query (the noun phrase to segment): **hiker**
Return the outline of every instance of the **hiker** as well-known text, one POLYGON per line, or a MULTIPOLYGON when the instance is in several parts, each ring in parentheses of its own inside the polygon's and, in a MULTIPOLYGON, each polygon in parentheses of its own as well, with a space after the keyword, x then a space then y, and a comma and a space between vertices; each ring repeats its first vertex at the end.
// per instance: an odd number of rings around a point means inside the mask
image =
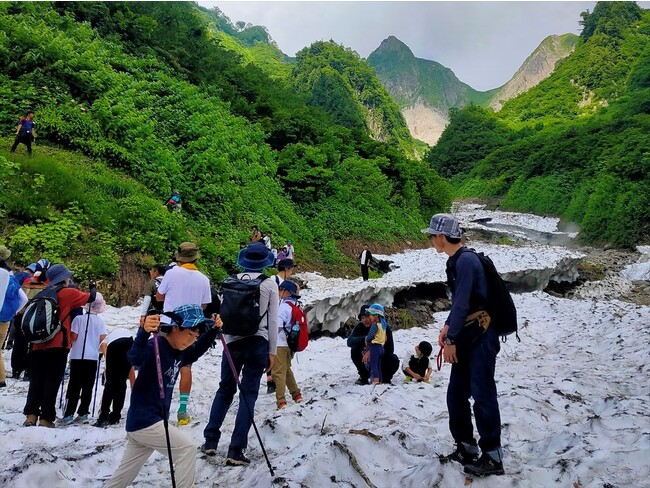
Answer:
POLYGON ((29 109, 24 117, 20 117, 16 130, 16 137, 10 151, 13 154, 20 143, 25 144, 29 155, 32 155, 32 142, 34 142, 36 137, 35 128, 35 123, 33 119, 35 114, 33 110, 29 109))
POLYGON ((164 202, 164 206, 166 206, 170 212, 181 212, 182 208, 182 198, 180 192, 174 190, 169 198, 164 202))
POLYGON ((278 263, 286 259, 288 259, 288 254, 286 246, 283 246, 278 253, 276 257, 276 259, 278 263))
POLYGON ((64 264, 55 264, 47 270, 47 279, 50 287, 54 287, 57 296, 61 329, 52 339, 44 343, 33 343, 30 355, 30 380, 26 403, 23 412, 27 416, 23 426, 35 426, 38 419, 40 426, 53 428, 56 417, 56 411, 55 407, 57 391, 64 375, 68 355, 71 345, 71 324, 70 313, 73 308, 80 307, 95 300, 96 294, 96 284, 90 281, 89 292, 84 292, 68 287, 69 280, 73 273, 64 264))
POLYGON ((291 362, 293 355, 287 342, 287 330, 291 330, 293 325, 292 320, 292 306, 298 306, 297 300, 300 298, 298 285, 294 281, 286 280, 280 284, 279 291, 280 304, 278 310, 278 327, 277 350, 272 371, 272 377, 276 387, 276 403, 278 410, 286 407, 287 403, 285 395, 285 389, 288 389, 292 398, 295 403, 299 403, 303 401, 301 391, 297 384, 291 368, 291 362))
MULTIPOLYGON (((282 282, 289 279, 293 272, 295 265, 292 259, 284 259, 277 264, 278 272, 273 278, 273 279, 279 287, 282 282)), ((267 394, 275 393, 276 389, 276 385, 273 379, 271 370, 267 375, 267 394)))
POLYGON ((292 240, 287 240, 287 243, 285 247, 286 249, 286 258, 294 260, 295 250, 292 244, 292 240))
MULTIPOLYGON (((156 300, 163 302, 163 312, 170 312, 182 305, 199 304, 204 309, 212 300, 209 279, 199 271, 195 264, 200 257, 199 251, 196 244, 189 242, 179 244, 175 257, 177 265, 166 272, 156 294, 156 300)), ((178 425, 188 425, 192 417, 186 412, 192 385, 192 374, 191 365, 188 364, 181 369, 179 387, 180 398, 177 419, 178 425)), ((170 324, 172 319, 162 314, 161 319, 161 324, 170 324)))
POLYGON ((146 284, 142 292, 140 310, 141 314, 140 319, 140 327, 144 324, 145 316, 152 314, 160 314, 163 310, 163 302, 156 299, 156 295, 167 269, 166 265, 156 264, 150 268, 150 279, 146 284))
POLYGON ((115 328, 107 334, 100 346, 100 351, 105 357, 105 382, 100 405, 99 415, 94 427, 105 427, 118 424, 121 419, 121 413, 125 400, 127 379, 129 380, 132 390, 135 380, 135 374, 127 355, 133 344, 133 333, 125 328, 115 328))
POLYGON ((258 242, 262 240, 262 235, 258 227, 256 226, 252 226, 251 231, 251 237, 250 241, 251 243, 258 242))
POLYGON ((270 250, 272 249, 271 240, 271 232, 267 231, 264 236, 263 241, 266 247, 270 250))
POLYGON ((70 372, 66 396, 66 407, 64 413, 64 417, 61 422, 63 426, 74 424, 88 424, 89 409, 100 357, 100 345, 107 335, 107 331, 104 321, 100 316, 106 309, 106 304, 102 295, 98 292, 93 302, 86 307, 86 314, 74 318, 71 325, 71 332, 72 346, 70 350, 70 372), (78 404, 77 417, 72 418, 78 404))
POLYGON ((444 361, 452 364, 447 394, 450 430, 457 447, 447 458, 462 463, 466 473, 477 476, 498 475, 504 474, 501 443, 501 422, 494 377, 496 357, 500 349, 498 335, 489 325, 489 315, 487 330, 480 324, 468 319, 478 311, 485 311, 488 298, 488 286, 483 266, 475 253, 467 252, 461 241, 462 234, 458 221, 453 216, 446 214, 437 214, 432 216, 429 227, 421 231, 427 234, 435 250, 448 256, 446 267, 449 285, 452 292, 452 307, 445 324, 438 337, 438 343, 443 349, 444 361), (479 438, 478 447, 474 438, 469 400, 470 396, 474 399, 474 413, 479 438), (479 447, 482 453, 479 459, 479 447))
MULTIPOLYGON (((365 347, 365 339, 372 322, 367 310, 370 305, 363 305, 360 310, 358 317, 359 321, 348 338, 346 343, 350 349, 351 358, 358 372, 359 378, 354 383, 360 385, 367 385, 369 381, 369 372, 363 360, 363 354, 365 347)), ((394 345, 391 327, 388 323, 386 326, 386 341, 384 345, 384 354, 381 359, 382 383, 389 384, 399 368, 399 359, 394 353, 394 345)))
POLYGON ((205 318, 201 307, 196 304, 187 304, 171 310, 172 322, 165 325, 159 320, 163 316, 151 315, 146 318, 144 326, 139 328, 133 345, 128 354, 129 362, 139 368, 132 392, 126 421, 127 443, 120 464, 104 488, 123 488, 131 484, 154 450, 168 456, 168 441, 171 450, 177 488, 188 488, 194 486, 196 463, 196 447, 191 437, 173 425, 167 425, 174 386, 179 374, 179 369, 196 361, 210 348, 222 323, 217 315, 214 320, 205 318), (161 400, 157 361, 163 374, 164 400, 161 400), (150 339, 150 333, 160 330, 161 334, 150 339), (157 355, 154 340, 158 343, 159 355, 157 355))
POLYGON ((429 382, 433 367, 430 357, 433 349, 431 344, 427 341, 422 341, 414 347, 414 354, 407 352, 402 362, 402 370, 405 376, 405 382, 409 382, 413 380, 417 382, 429 382))
POLYGON ((378 384, 382 381, 381 368, 381 360, 384 353, 384 345, 386 341, 386 322, 384 316, 384 308, 379 304, 372 304, 367 310, 371 320, 371 325, 365 340, 366 349, 364 353, 363 359, 369 370, 370 374, 370 379, 373 384, 378 384))
MULTIPOLYGON (((205 442, 200 449, 207 455, 215 455, 221 435, 220 429, 237 390, 237 380, 234 376, 227 359, 232 358, 237 376, 241 375, 238 410, 227 456, 226 464, 230 466, 247 465, 251 462, 243 453, 248 444, 248 433, 252 424, 255 406, 263 373, 272 370, 276 353, 278 335, 276 331, 277 324, 279 295, 276 283, 271 279, 264 279, 259 286, 259 327, 255 335, 243 336, 224 335, 227 348, 222 356, 220 384, 212 404, 209 421, 204 431, 205 442)), ((273 254, 261 243, 253 243, 238 253, 237 265, 244 270, 237 275, 238 279, 257 279, 264 269, 271 266, 273 262, 273 254)), ((224 308, 222 302, 222 317, 224 308)))
POLYGON ((359 256, 359 260, 360 264, 362 277, 363 281, 367 281, 369 276, 369 265, 372 259, 372 255, 368 248, 368 244, 364 244, 363 249, 359 256))
MULTIPOLYGON (((6 261, 12 252, 3 245, 0 249, 0 267, 3 271, 2 298, 0 305, 0 352, 8 332, 10 323, 16 314, 24 307, 28 300, 17 279, 13 276, 12 271, 6 261)), ((6 387, 6 373, 3 356, 0 353, 0 388, 6 387)))

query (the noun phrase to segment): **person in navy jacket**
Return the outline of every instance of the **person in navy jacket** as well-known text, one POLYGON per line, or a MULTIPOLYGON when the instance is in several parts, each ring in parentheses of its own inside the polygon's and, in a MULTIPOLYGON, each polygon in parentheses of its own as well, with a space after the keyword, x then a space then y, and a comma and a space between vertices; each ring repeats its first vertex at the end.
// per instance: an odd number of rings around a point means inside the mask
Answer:
MULTIPOLYGON (((179 375, 180 368, 196 361, 208 350, 215 340, 219 329, 223 325, 219 316, 215 315, 214 320, 205 318, 201 306, 197 304, 178 307, 172 312, 164 313, 172 318, 172 324, 164 324, 160 327, 162 333, 158 339, 164 390, 164 403, 161 402, 154 345, 155 338, 150 339, 150 333, 158 330, 160 323, 160 315, 150 315, 138 331, 133 345, 128 354, 129 363, 140 369, 131 394, 131 400, 126 421, 127 443, 121 463, 104 488, 126 487, 131 484, 154 450, 167 456, 167 447, 163 420, 168 418, 174 387, 179 375)), ((195 475, 196 447, 190 436, 171 424, 168 428, 177 486, 183 488, 194 486, 195 475)))

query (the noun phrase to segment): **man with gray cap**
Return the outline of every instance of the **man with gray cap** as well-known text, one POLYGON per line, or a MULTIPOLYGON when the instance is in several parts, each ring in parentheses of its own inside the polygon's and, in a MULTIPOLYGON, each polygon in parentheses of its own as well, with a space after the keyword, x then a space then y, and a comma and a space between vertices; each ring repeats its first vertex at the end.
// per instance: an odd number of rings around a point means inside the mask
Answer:
POLYGON ((464 464, 465 473, 477 476, 504 475, 500 437, 501 421, 494 378, 496 357, 500 349, 498 335, 489 325, 489 316, 483 321, 488 300, 488 285, 484 269, 477 255, 464 246, 461 241, 462 234, 458 220, 449 214, 436 214, 431 219, 429 227, 421 231, 428 235, 431 243, 438 253, 446 253, 449 257, 446 267, 449 286, 452 292, 452 307, 444 326, 439 335, 438 342, 442 348, 445 362, 452 363, 452 368, 447 393, 450 430, 456 444, 456 450, 446 458, 464 464), (478 446, 474 438, 469 397, 474 399, 474 415, 479 436, 478 446), (479 446, 482 453, 479 459, 479 446))

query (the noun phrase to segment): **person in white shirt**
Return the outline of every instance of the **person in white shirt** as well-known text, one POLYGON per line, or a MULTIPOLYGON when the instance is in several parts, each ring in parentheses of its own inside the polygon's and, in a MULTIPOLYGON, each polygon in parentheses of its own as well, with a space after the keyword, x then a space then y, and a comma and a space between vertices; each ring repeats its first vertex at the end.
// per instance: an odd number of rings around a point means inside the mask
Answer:
POLYGON ((286 249, 286 258, 289 259, 294 259, 295 251, 291 240, 287 240, 286 249))
MULTIPOLYGON (((212 300, 209 279, 198 270, 195 264, 200 256, 197 246, 190 242, 184 242, 179 245, 175 258, 178 265, 170 269, 166 272, 156 295, 157 300, 164 301, 163 312, 170 312, 181 306, 194 304, 199 305, 204 309, 212 300)), ((178 425, 188 425, 192 417, 186 412, 192 385, 192 376, 191 365, 181 367, 179 386, 180 400, 177 415, 178 425)), ((161 314, 161 324, 172 324, 171 318, 161 314)))
POLYGON ((133 332, 123 328, 115 328, 108 334, 100 345, 100 349, 105 357, 105 382, 100 407, 98 419, 94 426, 99 427, 105 427, 119 423, 126 394, 126 382, 128 377, 132 388, 135 380, 135 373, 127 358, 127 354, 133 344, 133 332))
POLYGON ((363 249, 359 257, 360 264, 362 277, 363 281, 367 281, 369 277, 369 265, 372 258, 372 255, 368 248, 368 244, 364 244, 363 249))
POLYGON ((70 377, 66 393, 67 401, 63 421, 64 425, 88 423, 89 408, 97 371, 100 345, 107 334, 105 323, 99 315, 105 311, 106 305, 101 293, 97 293, 95 299, 88 307, 86 314, 75 317, 71 325, 71 332, 72 346, 70 352, 70 377), (72 419, 78 404, 77 417, 72 419))

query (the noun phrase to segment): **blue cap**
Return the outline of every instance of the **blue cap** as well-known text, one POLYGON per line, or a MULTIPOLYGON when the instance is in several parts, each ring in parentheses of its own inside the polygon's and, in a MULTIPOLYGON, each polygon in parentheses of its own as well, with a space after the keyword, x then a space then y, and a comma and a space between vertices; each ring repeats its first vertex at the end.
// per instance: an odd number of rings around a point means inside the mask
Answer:
POLYGON ((279 286, 280 289, 283 289, 289 292, 293 298, 300 298, 300 295, 298 293, 298 287, 296 283, 294 281, 290 280, 284 280, 279 286))
POLYGON ((367 313, 371 315, 379 315, 383 317, 384 315, 384 307, 381 305, 377 303, 370 305, 367 310, 367 313))
POLYGON ((439 235, 441 234, 451 238, 461 238, 462 234, 458 220, 454 217, 448 214, 436 214, 432 216, 429 227, 420 231, 430 235, 439 235))

